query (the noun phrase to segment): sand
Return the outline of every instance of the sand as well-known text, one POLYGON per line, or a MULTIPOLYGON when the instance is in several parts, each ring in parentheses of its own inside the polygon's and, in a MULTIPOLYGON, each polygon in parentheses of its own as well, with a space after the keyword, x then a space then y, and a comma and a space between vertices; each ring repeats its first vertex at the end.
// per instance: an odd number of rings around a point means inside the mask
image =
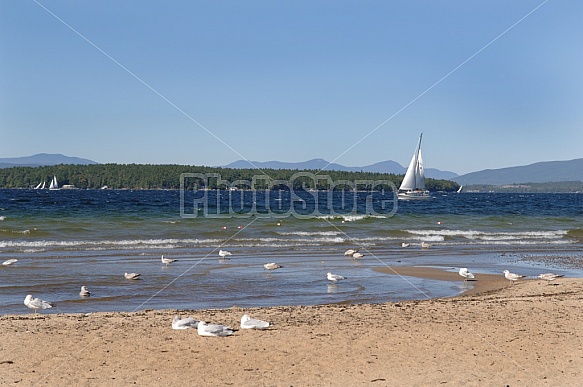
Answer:
MULTIPOLYGON (((237 327, 243 313, 275 323, 273 328, 265 331, 239 330, 230 338, 200 337, 195 330, 171 330, 171 321, 176 311, 146 311, 123 313, 8 315, 0 317, 0 384, 28 386, 35 385, 115 386, 140 385, 188 386, 192 385, 217 386, 430 386, 441 385, 520 386, 574 386, 583 384, 583 279, 561 278, 551 283, 530 279, 511 285, 501 276, 479 275, 475 289, 459 297, 382 304, 305 306, 246 309, 234 308, 221 310, 181 311, 181 315, 237 327)), ((436 269, 399 268, 399 273, 460 281, 459 275, 436 269)))

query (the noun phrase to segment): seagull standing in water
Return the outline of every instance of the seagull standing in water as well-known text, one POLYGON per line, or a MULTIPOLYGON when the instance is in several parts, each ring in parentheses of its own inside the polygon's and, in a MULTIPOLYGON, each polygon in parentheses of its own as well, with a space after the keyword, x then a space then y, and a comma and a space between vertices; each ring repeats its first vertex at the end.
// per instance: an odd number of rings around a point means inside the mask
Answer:
POLYGON ((464 277, 464 281, 466 281, 469 279, 474 279, 475 277, 475 275, 473 273, 469 272, 467 268, 460 268, 459 272, 460 276, 464 277))
POLYGON ((223 249, 219 250, 219 253, 218 253, 221 258, 224 259, 229 256, 233 254, 232 253, 226 250, 221 250, 223 249))
POLYGON ((90 295, 90 293, 87 287, 85 286, 81 286, 81 290, 79 294, 82 297, 89 297, 90 295))
POLYGON ((329 272, 327 274, 327 279, 333 282, 333 283, 337 283, 338 281, 346 279, 346 278, 340 275, 333 274, 329 272))
POLYGON ((139 273, 124 273, 124 277, 127 279, 131 280, 135 280, 139 279, 140 275, 139 273))
POLYGON ((268 328, 268 327, 272 325, 269 322, 257 319, 252 318, 248 315, 246 314, 242 316, 240 325, 242 329, 256 329, 260 330, 268 328))
POLYGON ((352 256, 360 250, 357 249, 347 249, 349 250, 345 251, 344 256, 352 256))
POLYGON ((9 266, 13 264, 19 260, 17 259, 9 259, 5 261, 2 264, 2 265, 7 266, 9 266))
POLYGON ((229 336, 233 334, 233 329, 227 326, 216 324, 208 324, 203 321, 199 321, 197 328, 197 333, 201 336, 213 337, 214 336, 229 336))
POLYGON ((505 276, 505 278, 511 281, 510 283, 512 284, 513 282, 518 280, 518 279, 526 277, 524 275, 520 275, 513 273, 509 272, 508 270, 504 270, 503 272, 505 276))
POLYGON ((272 262, 273 263, 267 263, 263 265, 264 269, 270 270, 274 270, 282 267, 282 266, 272 262))
POLYGON ((33 299, 32 295, 27 295, 25 299, 24 298, 24 303, 28 308, 33 309, 36 314, 37 310, 48 309, 56 306, 55 304, 47 301, 40 300, 39 298, 35 298, 33 299))
POLYGON ((167 266, 171 263, 178 261, 176 259, 164 258, 163 254, 161 257, 161 262, 167 266))

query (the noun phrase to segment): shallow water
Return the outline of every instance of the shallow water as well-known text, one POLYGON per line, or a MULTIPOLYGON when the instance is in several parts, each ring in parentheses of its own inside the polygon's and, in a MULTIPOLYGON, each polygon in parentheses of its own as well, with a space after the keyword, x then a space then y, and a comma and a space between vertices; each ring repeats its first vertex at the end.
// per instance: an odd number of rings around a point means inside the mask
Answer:
MULTIPOLYGON (((358 199, 352 211, 333 212, 344 207, 339 196, 331 196, 332 212, 322 215, 326 206, 316 198, 307 208, 323 208, 319 215, 280 218, 277 214, 212 218, 181 216, 180 191, 68 191, 0 190, 0 261, 16 257, 18 262, 10 267, 0 266, 0 313, 31 313, 22 303, 26 294, 57 303, 59 309, 42 312, 86 313, 96 311, 130 311, 144 309, 189 309, 286 305, 303 305, 351 302, 364 303, 459 295, 468 284, 386 275, 373 270, 377 266, 415 265, 457 268, 464 265, 476 273, 499 273, 506 268, 531 276, 552 270, 571 276, 581 276, 583 237, 583 203, 579 194, 460 194, 438 195, 430 202, 397 202, 398 208, 387 207, 386 211, 361 212, 368 209, 358 199), (343 251, 357 246, 367 255, 360 261, 344 257, 343 251), (325 279, 327 271, 346 276, 346 280, 334 285, 325 279), (263 269, 262 264, 275 261, 285 267, 271 272, 263 269), (123 272, 140 272, 143 278, 138 282, 123 278, 123 272), (230 260, 219 260, 219 247, 234 252, 230 260), (88 286, 92 296, 82 300, 78 295, 81 285, 88 286), (179 260, 167 267, 160 262, 161 254, 179 260), (423 240, 433 246, 426 250, 419 247, 423 240), (402 249, 401 242, 411 243, 410 247, 402 249)), ((208 192, 212 199, 239 208, 251 208, 253 203, 237 202, 230 192, 208 192)), ((289 196, 268 198, 285 210, 289 196)), ((302 197, 310 204, 310 194, 302 197)))

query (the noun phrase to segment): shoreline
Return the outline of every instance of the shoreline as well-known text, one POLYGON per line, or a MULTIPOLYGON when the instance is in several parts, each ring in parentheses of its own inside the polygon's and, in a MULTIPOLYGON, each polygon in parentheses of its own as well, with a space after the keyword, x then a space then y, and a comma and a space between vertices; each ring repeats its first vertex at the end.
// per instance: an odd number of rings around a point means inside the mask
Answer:
MULTIPOLYGON (((456 297, 372 304, 334 304, 330 305, 213 309, 191 311, 149 310, 134 312, 100 312, 89 314, 48 314, 6 315, 0 317, 0 379, 3 383, 24 385, 73 383, 89 386, 138 384, 175 386, 198 383, 208 385, 240 385, 244 383, 279 386, 292 385, 331 386, 341 382, 346 385, 434 385, 446 383, 470 385, 575 385, 583 379, 583 337, 580 329, 583 318, 583 278, 561 278, 550 283, 542 280, 526 279, 512 285, 501 275, 478 275, 472 290, 456 297), (210 322, 230 325, 239 329, 239 320, 244 313, 274 323, 273 327, 265 331, 237 330, 233 336, 222 338, 199 337, 195 330, 171 330, 172 316, 179 314, 210 322)), ((397 267, 398 274, 450 278, 463 281, 458 274, 433 268, 397 267)))
MULTIPOLYGON (((509 281, 504 278, 503 274, 476 274, 476 278, 473 280, 464 281, 462 277, 456 272, 445 271, 445 268, 441 269, 431 267, 415 266, 395 266, 391 267, 379 267, 374 269, 375 271, 391 275, 407 276, 430 279, 443 281, 462 282, 472 285, 472 287, 462 292, 458 295, 447 298, 486 294, 492 292, 498 291, 509 285, 509 281)), ((434 299, 436 298, 426 298, 426 300, 434 299)))

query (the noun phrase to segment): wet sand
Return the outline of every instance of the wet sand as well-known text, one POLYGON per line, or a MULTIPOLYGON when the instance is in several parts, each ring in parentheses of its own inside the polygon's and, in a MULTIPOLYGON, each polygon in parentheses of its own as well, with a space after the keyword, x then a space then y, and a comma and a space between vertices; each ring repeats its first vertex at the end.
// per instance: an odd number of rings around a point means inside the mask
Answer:
MULTIPOLYGON (((150 385, 182 386, 187 385, 238 386, 246 384, 273 386, 307 386, 368 385, 372 386, 489 385, 501 386, 528 385, 579 385, 583 379, 583 279, 561 278, 550 283, 540 280, 524 280, 512 285, 501 276, 478 275, 475 288, 458 297, 382 304, 302 306, 245 309, 235 308, 216 310, 180 311, 181 315, 238 328, 243 313, 275 323, 271 329, 263 331, 238 330, 232 337, 199 337, 195 330, 172 331, 171 320, 177 311, 147 311, 123 313, 8 315, 0 317, 0 383, 5 386, 58 385, 103 386, 150 385)), ((399 274, 463 282, 458 274, 431 268, 401 267, 396 269, 399 274)))

